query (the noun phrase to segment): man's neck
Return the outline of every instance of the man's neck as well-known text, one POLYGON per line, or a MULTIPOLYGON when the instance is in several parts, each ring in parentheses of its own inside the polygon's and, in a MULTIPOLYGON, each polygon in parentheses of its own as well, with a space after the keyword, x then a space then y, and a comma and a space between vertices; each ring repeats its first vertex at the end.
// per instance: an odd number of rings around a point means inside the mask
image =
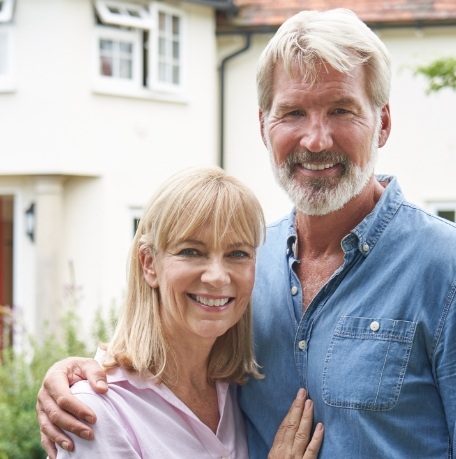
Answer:
POLYGON ((306 256, 312 258, 324 257, 342 252, 341 243, 342 239, 366 217, 373 209, 384 191, 384 187, 373 177, 360 194, 352 199, 341 209, 323 216, 316 216, 304 214, 298 210, 296 217, 296 224, 298 240, 298 252, 299 258, 306 256))

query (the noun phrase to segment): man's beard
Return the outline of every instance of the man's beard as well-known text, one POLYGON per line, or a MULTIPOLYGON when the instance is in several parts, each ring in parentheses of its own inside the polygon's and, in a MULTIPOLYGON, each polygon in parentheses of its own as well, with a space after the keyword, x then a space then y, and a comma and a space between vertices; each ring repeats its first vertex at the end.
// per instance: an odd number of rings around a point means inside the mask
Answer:
MULTIPOLYGON (((377 158, 378 146, 378 139, 376 134, 371 143, 369 161, 363 166, 354 165, 347 156, 328 151, 317 153, 306 151, 293 151, 279 167, 276 163, 269 142, 267 142, 270 155, 271 164, 276 181, 286 192, 298 210, 305 214, 318 216, 325 215, 343 208, 350 200, 359 195, 372 177, 377 158), (337 164, 342 167, 342 175, 337 177, 322 177, 308 178, 300 176, 299 180, 294 176, 296 167, 304 163, 323 164, 337 164)), ((378 129, 374 132, 379 133, 378 129)))

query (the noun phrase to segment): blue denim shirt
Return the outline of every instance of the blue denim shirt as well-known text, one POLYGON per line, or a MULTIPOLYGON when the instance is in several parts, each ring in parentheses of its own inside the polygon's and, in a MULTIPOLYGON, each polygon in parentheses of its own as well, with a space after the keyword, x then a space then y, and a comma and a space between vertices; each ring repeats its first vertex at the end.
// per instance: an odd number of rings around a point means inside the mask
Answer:
POLYGON ((259 249, 253 302, 255 353, 266 377, 262 380, 251 380, 241 388, 239 398, 248 426, 250 459, 265 459, 277 429, 293 400, 299 387, 306 387, 315 407, 315 421, 325 423, 325 434, 320 459, 384 459, 451 458, 455 432, 456 406, 456 226, 432 215, 405 201, 396 179, 389 177, 376 177, 389 183, 373 211, 341 241, 345 261, 302 314, 302 288, 292 266, 297 262, 294 252, 296 236, 294 227, 295 213, 269 226, 266 244, 259 249))

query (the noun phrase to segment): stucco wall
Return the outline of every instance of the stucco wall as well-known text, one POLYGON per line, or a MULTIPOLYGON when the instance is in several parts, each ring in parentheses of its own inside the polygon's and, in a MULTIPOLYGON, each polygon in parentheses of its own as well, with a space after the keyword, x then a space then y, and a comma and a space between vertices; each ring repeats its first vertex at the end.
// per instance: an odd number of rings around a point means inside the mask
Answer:
MULTIPOLYGON (((8 129, 3 129, 0 168, 0 190, 10 190, 9 182, 14 181, 16 213, 15 288, 14 299, 16 308, 23 311, 28 330, 34 332, 41 316, 51 307, 36 296, 45 271, 39 243, 32 244, 25 236, 22 220, 24 212, 30 203, 37 200, 36 176, 62 180, 61 196, 57 197, 60 214, 55 219, 56 234, 52 235, 52 222, 47 221, 46 237, 56 237, 60 249, 50 262, 59 274, 54 289, 62 309, 71 303, 67 295, 72 283, 77 289, 77 309, 87 329, 96 307, 107 308, 120 302, 125 288, 126 262, 133 230, 133 210, 142 208, 158 185, 173 172, 194 164, 214 164, 217 160, 217 70, 214 15, 212 9, 186 3, 181 5, 186 15, 185 43, 186 59, 186 89, 182 98, 173 100, 105 95, 92 91, 93 35, 95 21, 91 0, 19 0, 17 4, 13 26, 16 33, 16 91, 0 95, 0 119, 7 122, 8 129)), ((35 211, 40 219, 39 205, 35 211)))

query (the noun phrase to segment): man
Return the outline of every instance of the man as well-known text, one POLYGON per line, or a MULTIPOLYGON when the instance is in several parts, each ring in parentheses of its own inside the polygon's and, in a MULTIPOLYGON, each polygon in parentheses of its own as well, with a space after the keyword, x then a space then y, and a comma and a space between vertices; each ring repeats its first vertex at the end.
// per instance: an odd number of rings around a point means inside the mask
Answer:
MULTIPOLYGON (((353 13, 341 9, 324 12, 304 11, 286 21, 268 44, 259 61, 257 80, 261 132, 276 178, 296 205, 290 215, 269 226, 266 242, 258 253, 253 305, 256 356, 267 378, 242 385, 239 401, 248 425, 250 459, 265 459, 277 429, 299 387, 305 387, 314 404, 315 421, 325 423, 325 436, 319 458, 329 458, 452 458, 456 416, 456 340, 453 336, 456 324, 456 226, 428 214, 405 200, 395 178, 373 176, 377 150, 387 142, 391 126, 389 103, 390 79, 390 57, 384 45, 353 13)), ((42 410, 56 408, 43 388, 38 405, 44 432, 61 441, 42 410)), ((63 393, 62 407, 71 399, 50 373, 45 384, 56 399, 63 393)), ((68 426, 78 425, 65 414, 58 415, 68 426)), ((65 370, 66 362, 53 371, 65 370)), ((102 379, 98 372, 90 378, 102 379)))

